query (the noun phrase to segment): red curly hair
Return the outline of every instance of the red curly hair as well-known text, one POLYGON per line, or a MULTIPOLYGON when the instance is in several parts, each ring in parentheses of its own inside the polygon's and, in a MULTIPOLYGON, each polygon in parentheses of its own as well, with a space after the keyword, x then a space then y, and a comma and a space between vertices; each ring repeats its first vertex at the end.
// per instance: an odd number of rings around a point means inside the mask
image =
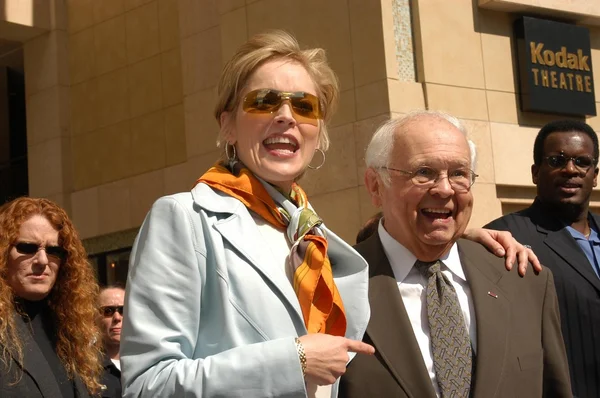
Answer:
POLYGON ((55 284, 48 296, 48 305, 52 312, 57 334, 56 352, 71 378, 78 374, 91 394, 97 393, 100 387, 99 380, 102 369, 100 360, 99 333, 95 320, 97 313, 96 303, 99 289, 94 273, 88 261, 84 247, 73 225, 65 211, 52 201, 41 198, 21 197, 3 205, 0 209, 0 342, 2 348, 2 361, 9 366, 11 360, 9 346, 15 351, 21 362, 23 355, 22 342, 17 332, 13 317, 15 311, 14 294, 8 282, 8 254, 19 235, 21 225, 33 216, 40 215, 47 219, 59 233, 59 243, 67 252, 67 256, 60 266, 55 284))

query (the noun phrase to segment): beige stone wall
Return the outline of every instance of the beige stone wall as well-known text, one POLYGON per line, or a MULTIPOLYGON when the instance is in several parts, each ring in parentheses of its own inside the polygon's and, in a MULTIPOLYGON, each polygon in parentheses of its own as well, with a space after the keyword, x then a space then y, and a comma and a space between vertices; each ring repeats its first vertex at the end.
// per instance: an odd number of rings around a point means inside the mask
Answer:
MULTIPOLYGON (((479 159, 477 172, 480 176, 474 186, 475 204, 470 226, 480 226, 506 212, 515 210, 530 202, 535 195, 535 190, 531 180, 532 149, 535 136, 543 124, 560 116, 520 112, 517 94, 516 62, 512 41, 512 24, 516 16, 502 11, 474 7, 472 0, 414 0, 413 4, 417 48, 418 80, 423 83, 427 108, 443 110, 461 118, 469 127, 471 138, 477 143, 479 159)), ((599 57, 600 44, 600 29, 593 27, 590 29, 592 40, 592 59, 599 57)), ((594 64, 595 76, 600 76, 600 60, 594 64)), ((595 117, 588 120, 597 130, 600 124, 595 117)), ((596 91, 600 86, 599 79, 596 79, 596 91)))
POLYGON ((10 0, 3 2, 4 9, 0 23, 0 34, 4 38, 23 42, 27 123, 29 190, 30 196, 47 197, 57 202, 70 212, 70 194, 72 189, 71 166, 71 154, 69 128, 69 87, 67 53, 68 42, 66 16, 66 4, 60 0, 41 1, 37 0, 10 0))
POLYGON ((64 30, 66 23, 66 10, 63 0, 3 0, 0 4, 0 37, 5 40, 24 42, 54 30, 64 30))
MULTIPOLYGON (((91 237, 139 226, 152 201, 161 195, 189 189, 197 177, 215 161, 219 154, 215 144, 218 127, 212 115, 217 80, 224 61, 252 34, 271 28, 282 28, 294 33, 303 45, 324 47, 342 83, 341 106, 330 127, 332 143, 325 166, 320 171, 309 171, 302 182, 315 206, 330 227, 351 243, 362 222, 374 212, 362 186, 364 148, 375 126, 392 113, 424 105, 419 84, 398 83, 393 65, 386 60, 385 42, 382 30, 382 11, 377 2, 334 0, 328 1, 312 0, 301 2, 270 0, 247 1, 167 0, 141 1, 75 1, 71 2, 69 10, 70 29, 69 33, 72 107, 71 122, 73 145, 73 216, 84 237, 91 237), (165 63, 180 55, 181 94, 169 96, 165 84, 165 63), (167 112, 182 109, 183 122, 172 116, 177 129, 167 124, 167 112), (165 22, 170 40, 163 40, 164 31, 161 19, 166 9, 177 14, 165 22), (417 96, 391 100, 391 93, 411 89, 417 96), (178 25, 176 39, 172 30, 174 24, 178 25), (165 128, 160 131, 161 118, 165 128)), ((169 73, 177 75, 174 67, 169 73)))
POLYGON ((361 163, 364 145, 374 125, 391 112, 387 84, 388 76, 381 30, 382 10, 359 1, 333 1, 325 3, 316 0, 302 3, 271 1, 141 0, 58 0, 33 3, 30 15, 47 16, 40 28, 32 25, 27 32, 36 37, 25 44, 31 195, 54 198, 70 212, 84 239, 129 230, 140 225, 152 202, 161 195, 189 189, 195 180, 219 156, 215 143, 217 126, 212 117, 215 86, 222 64, 249 35, 268 28, 284 28, 293 32, 305 46, 325 46, 342 83, 342 105, 331 127, 333 145, 324 169, 308 175, 303 183, 332 228, 345 231, 344 237, 351 242, 362 220, 372 213, 362 189, 361 163))
MULTIPOLYGON (((84 239, 133 230, 140 225, 152 202, 162 195, 186 190, 220 156, 215 144, 218 127, 212 115, 216 83, 223 63, 250 35, 269 28, 283 28, 293 33, 303 45, 324 47, 342 85, 341 105, 330 127, 332 143, 324 168, 308 172, 302 183, 326 224, 351 243, 361 224, 375 212, 363 186, 364 150, 376 126, 389 117, 398 117, 418 108, 445 110, 463 119, 479 149, 478 181, 474 187, 476 202, 471 226, 477 226, 525 204, 535 195, 529 172, 533 140, 538 128, 553 117, 519 111, 514 60, 511 45, 513 15, 502 11, 482 8, 471 0, 411 0, 416 76, 410 77, 407 58, 398 55, 398 9, 408 0, 308 0, 301 2, 278 0, 54 0, 36 5, 50 22, 23 30, 26 74, 31 195, 51 197, 69 209, 84 239)), ((600 28, 591 27, 594 61, 600 50, 600 28)), ((587 120, 600 130, 600 118, 587 120)), ((600 61, 594 63, 595 76, 600 76, 600 61)))
POLYGON ((170 176, 178 166, 187 162, 184 116, 180 32, 177 0, 73 0, 68 2, 68 31, 71 110, 69 123, 71 140, 73 181, 72 212, 74 220, 84 238, 102 235, 139 226, 152 202, 169 191, 170 176))
MULTIPOLYGON (((194 170, 195 176, 206 168, 217 156, 214 145, 217 127, 212 115, 215 87, 222 63, 251 35, 270 28, 286 29, 295 35, 304 46, 325 47, 331 64, 339 76, 342 90, 340 107, 330 127, 332 145, 324 167, 317 171, 309 171, 301 183, 307 191, 313 204, 329 226, 351 243, 362 222, 374 213, 363 187, 363 158, 365 146, 375 126, 395 111, 391 106, 388 82, 393 81, 396 67, 386 60, 386 46, 391 43, 383 38, 382 23, 383 13, 378 1, 368 2, 360 0, 310 0, 301 2, 270 0, 246 1, 241 0, 220 2, 185 0, 179 2, 182 39, 182 53, 184 76, 184 104, 186 115, 187 158, 197 157, 199 168, 194 170)), ((408 101, 422 105, 422 93, 417 91, 417 97, 399 101, 394 107, 401 110, 408 101)), ((388 28, 393 29, 392 22, 388 19, 388 28)))
POLYGON ((521 13, 525 14, 530 13, 536 13, 543 16, 548 16, 560 18, 564 18, 567 13, 570 20, 571 19, 578 23, 600 25, 600 5, 597 1, 583 0, 519 0, 478 0, 478 4, 484 8, 499 10, 506 12, 521 13))

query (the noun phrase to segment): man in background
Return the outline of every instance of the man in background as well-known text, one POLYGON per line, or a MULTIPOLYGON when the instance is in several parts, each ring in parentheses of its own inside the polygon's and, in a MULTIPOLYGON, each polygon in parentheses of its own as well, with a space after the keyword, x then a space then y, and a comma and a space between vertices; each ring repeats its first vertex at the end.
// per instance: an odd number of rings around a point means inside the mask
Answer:
POLYGON ((535 140, 533 152, 534 163, 531 168, 533 182, 537 187, 537 195, 533 204, 525 210, 507 215, 487 224, 488 228, 510 231, 519 242, 532 248, 542 264, 553 272, 559 304, 562 330, 569 364, 573 394, 579 398, 600 398, 600 228, 600 218, 589 211, 591 193, 597 183, 599 148, 597 135, 589 125, 578 121, 564 120, 549 123, 540 130, 535 140))
POLYGON ((121 372, 119 352, 123 314, 123 309, 125 290, 119 286, 116 285, 103 288, 99 295, 99 301, 100 315, 98 320, 102 335, 104 351, 103 364, 104 370, 101 381, 102 386, 101 397, 106 398, 121 397, 121 372))

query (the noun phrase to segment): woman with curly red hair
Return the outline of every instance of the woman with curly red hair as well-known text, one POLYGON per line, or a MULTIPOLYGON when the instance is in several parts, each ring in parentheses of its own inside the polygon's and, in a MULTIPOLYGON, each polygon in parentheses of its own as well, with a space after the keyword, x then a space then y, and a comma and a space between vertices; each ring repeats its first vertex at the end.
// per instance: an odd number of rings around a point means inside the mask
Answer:
POLYGON ((0 206, 0 397, 86 397, 94 395, 100 390, 99 377, 101 370, 98 331, 95 323, 98 286, 81 241, 65 211, 50 200, 22 197, 0 206))

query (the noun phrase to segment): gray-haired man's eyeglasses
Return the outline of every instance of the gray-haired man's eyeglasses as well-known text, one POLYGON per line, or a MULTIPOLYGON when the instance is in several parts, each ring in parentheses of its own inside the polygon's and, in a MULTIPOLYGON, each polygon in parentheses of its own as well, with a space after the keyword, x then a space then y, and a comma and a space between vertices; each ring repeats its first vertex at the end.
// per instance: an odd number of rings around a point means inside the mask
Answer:
POLYGON ((425 166, 422 166, 412 171, 403 170, 389 167, 379 167, 379 168, 402 173, 408 176, 413 184, 416 186, 424 188, 431 188, 441 179, 445 177, 448 178, 449 184, 455 192, 461 193, 468 192, 478 176, 475 172, 467 168, 461 168, 449 170, 443 176, 443 173, 433 168, 425 166))

